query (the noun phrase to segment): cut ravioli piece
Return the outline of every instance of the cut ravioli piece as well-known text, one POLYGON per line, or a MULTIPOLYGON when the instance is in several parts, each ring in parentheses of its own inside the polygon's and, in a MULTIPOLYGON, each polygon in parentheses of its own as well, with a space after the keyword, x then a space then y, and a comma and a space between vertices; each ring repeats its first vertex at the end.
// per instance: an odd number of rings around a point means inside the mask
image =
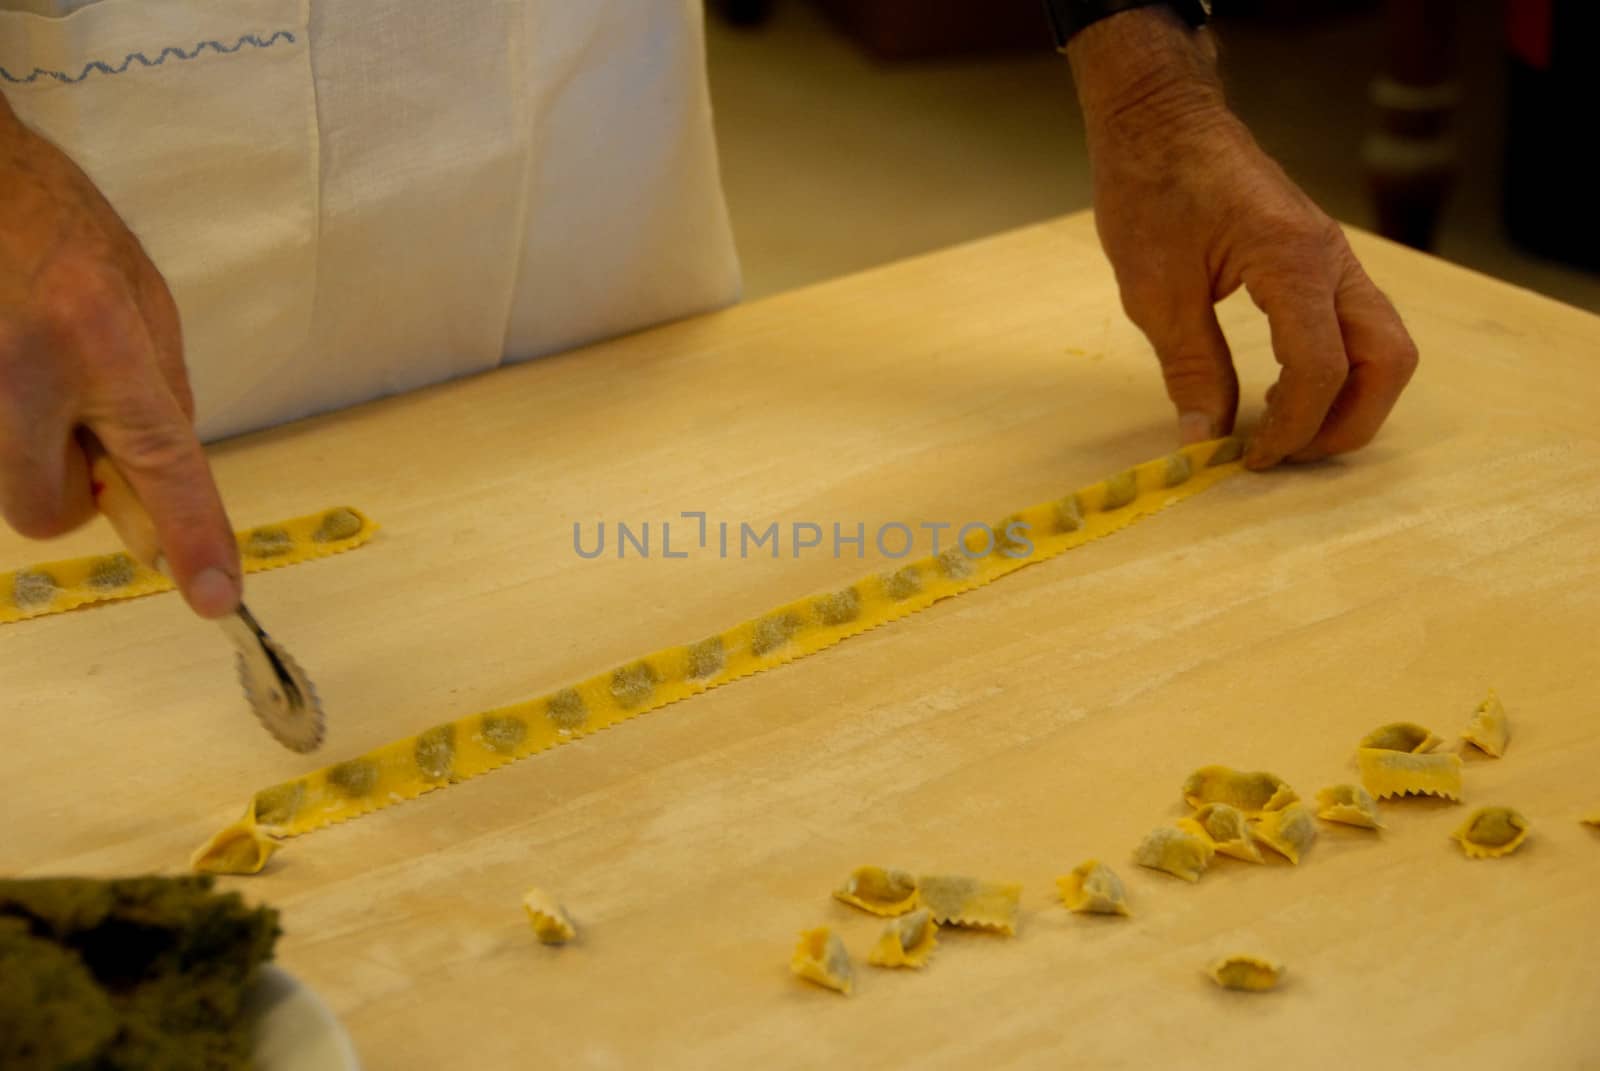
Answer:
POLYGON ((1519 848, 1529 834, 1530 822, 1512 807, 1491 806, 1477 809, 1453 835, 1469 858, 1492 858, 1510 854, 1519 848))
POLYGON ((1317 817, 1322 820, 1371 829, 1383 828, 1378 816, 1375 799, 1361 786, 1349 784, 1339 784, 1320 790, 1317 796, 1318 809, 1317 817))
POLYGON ((1280 811, 1265 812, 1255 822, 1252 831, 1255 838, 1296 865, 1315 839, 1317 832, 1310 810, 1303 804, 1297 802, 1280 811))
POLYGON ((938 925, 929 909, 922 908, 887 923, 875 945, 868 955, 868 962, 876 966, 921 968, 926 965, 937 945, 938 925))
POLYGON ((855 868, 842 887, 832 892, 835 898, 873 914, 886 917, 904 914, 917 906, 919 899, 917 879, 907 871, 868 865, 855 868))
POLYGON ((1364 736, 1358 746, 1364 748, 1394 751, 1417 754, 1431 752, 1444 741, 1429 730, 1415 723, 1407 722, 1393 722, 1375 729, 1364 736))
POLYGON ((1208 839, 1191 831, 1171 826, 1163 826, 1150 831, 1136 850, 1134 859, 1139 865, 1169 873, 1192 883, 1197 881, 1210 864, 1214 851, 1208 839))
POLYGON ((1357 753, 1362 785, 1371 795, 1379 799, 1409 795, 1433 795, 1459 802, 1462 794, 1461 761, 1458 755, 1449 753, 1419 754, 1362 747, 1357 753))
POLYGON ((532 888, 523 896, 522 903, 533 931, 541 942, 548 945, 563 945, 578 936, 575 925, 562 906, 541 889, 532 888))
POLYGON ((921 903, 929 909, 935 922, 961 927, 981 929, 1010 936, 1016 933, 1022 885, 1015 883, 990 882, 964 876, 942 875, 923 875, 917 881, 921 903))
POLYGON ((1064 905, 1072 912, 1127 916, 1131 915, 1123 882, 1109 867, 1097 860, 1090 859, 1080 864, 1068 874, 1057 879, 1057 885, 1064 905))
POLYGON ((1282 965, 1267 959, 1251 955, 1231 955, 1218 960, 1206 972, 1212 980, 1222 987, 1233 990, 1257 992, 1271 990, 1279 984, 1284 972, 1282 965))
POLYGON ((799 977, 848 996, 852 993, 854 970, 847 951, 841 939, 826 926, 803 931, 791 960, 791 971, 799 977))
POLYGON ((1216 852, 1251 862, 1262 863, 1262 858, 1251 832, 1248 819, 1244 812, 1231 805, 1223 803, 1210 803, 1200 808, 1193 816, 1179 821, 1178 826, 1207 839, 1216 852))
POLYGON ((1494 690, 1490 689, 1485 700, 1479 704, 1468 724, 1461 734, 1464 739, 1488 755, 1498 758, 1504 755, 1509 739, 1509 723, 1504 707, 1494 690))
POLYGON ((1280 809, 1299 798, 1293 789, 1278 776, 1262 771, 1246 772, 1219 765, 1201 767, 1189 776, 1183 787, 1183 796, 1190 806, 1200 808, 1210 803, 1224 803, 1249 813, 1280 809))
POLYGON ((192 854, 190 861, 191 868, 200 873, 243 875, 259 873, 280 846, 279 841, 267 834, 257 823, 252 810, 238 821, 220 831, 192 854))

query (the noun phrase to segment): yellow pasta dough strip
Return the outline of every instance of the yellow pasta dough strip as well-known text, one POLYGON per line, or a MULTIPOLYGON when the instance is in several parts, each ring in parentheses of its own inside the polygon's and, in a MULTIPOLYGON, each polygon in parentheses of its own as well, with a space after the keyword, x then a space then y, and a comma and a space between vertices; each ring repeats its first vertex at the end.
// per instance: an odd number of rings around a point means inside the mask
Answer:
POLYGON ((1341 784, 1320 790, 1317 796, 1318 808, 1317 817, 1327 821, 1376 830, 1383 828, 1377 812, 1376 803, 1371 794, 1359 785, 1341 784))
POLYGON ((1078 913, 1117 915, 1126 917, 1131 915, 1124 886, 1120 878, 1108 866, 1092 858, 1074 868, 1070 873, 1057 879, 1057 885, 1064 905, 1071 911, 1078 913))
POLYGON ((1432 752, 1443 740, 1419 724, 1408 722, 1396 722, 1381 726, 1368 733, 1359 743, 1358 747, 1414 753, 1432 752))
POLYGON ((245 820, 236 823, 218 832, 194 853, 190 861, 191 869, 201 873, 228 874, 254 874, 260 872, 279 846, 278 841, 269 835, 247 816, 245 820))
POLYGON ((802 932, 791 960, 791 971, 799 977, 849 996, 853 990, 854 970, 847 951, 841 939, 825 926, 802 932))
POLYGON ((910 911, 917 906, 919 895, 916 877, 905 870, 872 866, 863 866, 855 869, 843 885, 832 893, 836 899, 876 915, 895 916, 910 911))
POLYGON ((1148 462, 1064 497, 1010 515, 998 530, 1028 537, 989 548, 953 547, 938 555, 881 572, 831 592, 800 599, 692 644, 667 648, 549 694, 443 724, 337 764, 256 792, 245 816, 281 837, 292 837, 405 801, 721 685, 795 660, 1113 532, 1241 472, 1239 440, 1225 439, 1187 446, 1175 454, 1148 462))
POLYGON ((1529 834, 1530 824, 1524 816, 1512 808, 1500 806, 1491 806, 1477 809, 1453 835, 1469 858, 1492 858, 1510 854, 1519 848, 1529 834))
POLYGON ((1280 964, 1264 958, 1251 955, 1233 955, 1217 960, 1206 972, 1211 979, 1224 988, 1243 991, 1265 991, 1275 988, 1282 978, 1283 968, 1280 964))
MULTIPOLYGON (((123 600, 170 590, 174 584, 165 576, 139 564, 123 552, 100 556, 50 562, 0 574, 0 624, 15 622, 102 602, 123 600)), ((379 526, 354 507, 336 507, 321 512, 236 533, 244 572, 251 573, 287 566, 353 549, 367 542, 379 526)))
POLYGON ((1509 740, 1509 721, 1503 705, 1494 690, 1490 689, 1485 700, 1479 704, 1462 735, 1463 739, 1490 756, 1497 758, 1504 756, 1509 740))
POLYGON ((1379 799, 1408 795, 1433 795, 1459 802, 1462 792, 1461 758, 1452 753, 1416 754, 1399 751, 1369 748, 1360 748, 1357 755, 1363 788, 1379 799))
POLYGON ((867 963, 877 966, 921 968, 926 965, 937 945, 938 925, 929 909, 923 908, 887 923, 874 947, 869 951, 867 963))

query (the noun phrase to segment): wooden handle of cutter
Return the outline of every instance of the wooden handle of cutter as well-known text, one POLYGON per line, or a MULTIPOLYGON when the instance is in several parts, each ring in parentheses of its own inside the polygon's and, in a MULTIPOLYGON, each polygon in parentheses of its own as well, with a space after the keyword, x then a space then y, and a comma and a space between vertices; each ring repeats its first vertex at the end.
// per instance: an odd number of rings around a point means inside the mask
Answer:
POLYGON ((110 522, 121 538, 131 556, 148 568, 161 571, 161 549, 154 522, 133 489, 105 452, 103 446, 91 436, 83 435, 83 444, 90 463, 91 487, 97 508, 110 522))

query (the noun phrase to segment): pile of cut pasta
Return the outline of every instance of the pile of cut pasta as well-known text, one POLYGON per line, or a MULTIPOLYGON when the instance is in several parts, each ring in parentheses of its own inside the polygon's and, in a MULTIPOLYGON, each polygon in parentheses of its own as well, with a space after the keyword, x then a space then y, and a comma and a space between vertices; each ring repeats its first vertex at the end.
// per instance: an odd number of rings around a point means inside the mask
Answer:
MULTIPOLYGON (((1305 802, 1287 782, 1271 773, 1208 765, 1192 773, 1181 788, 1190 815, 1152 830, 1132 853, 1135 864, 1198 883, 1217 855, 1262 864, 1265 850, 1299 866, 1317 837, 1317 820, 1381 831, 1377 800, 1432 796, 1456 802, 1463 800, 1461 754, 1437 750, 1444 740, 1419 724, 1399 722, 1378 727, 1360 740, 1356 755, 1361 783, 1336 784, 1319 790, 1313 803, 1305 802)), ((861 866, 832 895, 837 899, 887 921, 865 958, 870 966, 923 969, 934 955, 941 926, 964 927, 1009 937, 1016 935, 1022 891, 1020 884, 949 875, 919 875, 897 868, 861 866)), ((803 931, 790 961, 797 977, 849 996, 857 985, 854 962, 841 936, 826 925, 803 931)), ((1124 883, 1110 866, 1090 858, 1056 880, 1062 905, 1071 912, 1128 917, 1132 913, 1124 883)), ((1531 823, 1513 807, 1495 805, 1477 808, 1452 835, 1462 852, 1475 859, 1509 856, 1527 841, 1531 823)), ((1249 949, 1207 964, 1203 973, 1225 989, 1259 992, 1276 988, 1285 974, 1281 962, 1249 949)), ((1510 737, 1509 720, 1499 697, 1491 690, 1460 735, 1463 744, 1496 759, 1505 754, 1510 737)), ((1600 827, 1600 811, 1582 820, 1600 827)))

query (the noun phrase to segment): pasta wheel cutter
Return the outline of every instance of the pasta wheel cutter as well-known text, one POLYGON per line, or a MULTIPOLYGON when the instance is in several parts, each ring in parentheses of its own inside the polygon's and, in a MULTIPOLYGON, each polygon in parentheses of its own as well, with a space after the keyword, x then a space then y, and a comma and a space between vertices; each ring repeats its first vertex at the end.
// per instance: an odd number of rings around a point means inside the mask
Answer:
MULTIPOLYGON (((235 649, 238 673, 245 697, 258 720, 282 745, 301 754, 315 750, 324 739, 325 719, 321 703, 311 680, 282 646, 271 638, 242 601, 235 612, 218 622, 235 649)), ((138 562, 171 578, 158 543, 153 522, 133 490, 96 442, 90 444, 91 476, 97 507, 110 521, 130 553, 138 562)))

